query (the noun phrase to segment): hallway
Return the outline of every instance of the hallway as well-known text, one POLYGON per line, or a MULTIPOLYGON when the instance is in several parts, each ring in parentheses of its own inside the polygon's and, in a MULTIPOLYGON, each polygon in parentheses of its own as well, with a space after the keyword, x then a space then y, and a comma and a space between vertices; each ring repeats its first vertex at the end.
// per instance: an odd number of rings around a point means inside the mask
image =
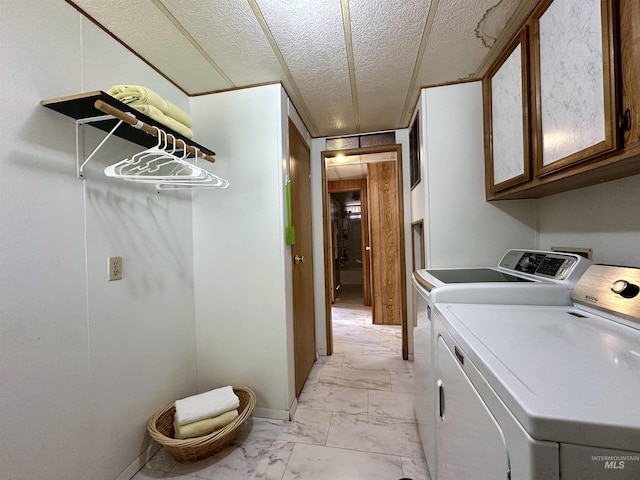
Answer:
POLYGON ((214 456, 194 464, 177 464, 164 450, 160 450, 132 480, 158 479, 193 480, 197 478, 215 480, 244 480, 257 479, 282 480, 396 480, 405 477, 415 480, 429 480, 414 417, 413 396, 413 363, 401 359, 401 327, 371 325, 371 309, 362 305, 361 293, 346 284, 332 310, 333 323, 334 355, 317 359, 299 399, 299 405, 292 422, 253 417, 241 428, 235 444, 214 456))

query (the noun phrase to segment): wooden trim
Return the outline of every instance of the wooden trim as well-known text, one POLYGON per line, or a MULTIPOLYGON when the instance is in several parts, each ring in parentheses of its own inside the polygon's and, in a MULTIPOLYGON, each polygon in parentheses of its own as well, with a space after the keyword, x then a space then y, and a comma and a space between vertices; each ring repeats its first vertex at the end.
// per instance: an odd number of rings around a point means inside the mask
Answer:
POLYGON ((398 185, 398 216, 399 238, 400 260, 400 290, 402 306, 401 326, 402 334, 402 356, 404 360, 408 360, 408 328, 407 305, 406 265, 405 233, 404 222, 404 199, 402 146, 397 144, 396 152, 396 169, 398 185))
POLYGON ((366 247, 370 244, 369 233, 368 193, 366 179, 359 179, 355 180, 331 181, 327 182, 328 187, 327 194, 354 191, 360 192, 361 212, 361 246, 363 261, 362 275, 363 279, 363 304, 366 306, 371 306, 371 268, 369 256, 366 247))
POLYGON ((446 86, 456 85, 461 84, 477 82, 477 81, 481 80, 481 77, 472 77, 474 78, 469 78, 462 80, 458 80, 443 82, 435 84, 429 85, 424 85, 420 87, 420 90, 430 88, 436 88, 446 86))
POLYGON ((531 151, 530 136, 531 132, 529 94, 530 89, 529 72, 529 53, 528 30, 526 25, 498 59, 496 63, 492 66, 483 82, 484 137, 485 155, 485 190, 488 198, 497 192, 526 182, 531 179, 531 151), (492 101, 493 97, 492 86, 492 79, 500 69, 504 63, 519 45, 521 49, 522 117, 523 139, 523 173, 494 185, 493 132, 493 120, 492 101))
POLYGON ((618 0, 618 19, 613 23, 619 26, 618 36, 619 40, 619 48, 618 52, 620 61, 619 75, 622 99, 620 112, 623 113, 629 110, 630 125, 623 133, 623 142, 625 153, 629 147, 640 147, 640 25, 640 2, 629 0, 618 0))
POLYGON ((621 143, 616 121, 619 99, 619 89, 616 82, 615 35, 613 0, 601 0, 602 32, 602 45, 604 110, 605 120, 605 140, 546 165, 543 164, 542 111, 541 88, 540 39, 539 21, 551 4, 553 0, 544 0, 534 13, 531 21, 532 43, 533 88, 532 93, 534 100, 536 115, 532 130, 534 140, 533 144, 534 176, 541 177, 576 164, 587 161, 597 156, 619 149, 621 143))
POLYGON ((195 97, 208 95, 222 93, 247 89, 266 86, 282 84, 280 81, 269 81, 271 82, 266 82, 248 85, 239 86, 216 90, 205 91, 192 94, 188 95, 191 97, 195 97))
POLYGON ((350 156, 355 155, 364 155, 368 154, 390 152, 397 151, 401 151, 401 144, 393 144, 391 145, 380 145, 368 147, 356 148, 341 150, 325 150, 321 152, 323 163, 323 169, 324 167, 324 162, 325 158, 332 158, 338 155, 350 156))

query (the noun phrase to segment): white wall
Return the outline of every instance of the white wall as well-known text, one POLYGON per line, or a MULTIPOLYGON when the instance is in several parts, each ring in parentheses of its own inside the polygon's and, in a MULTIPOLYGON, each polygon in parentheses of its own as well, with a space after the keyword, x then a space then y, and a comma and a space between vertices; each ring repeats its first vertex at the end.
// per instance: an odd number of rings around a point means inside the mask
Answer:
MULTIPOLYGON (((39 106, 39 101, 128 82, 147 84, 183 107, 188 104, 185 96, 63 1, 3 2, 1 56, 3 60, 1 133, 4 147, 0 153, 0 296, 0 430, 0 478, 13 480, 90 478, 94 480, 128 479, 144 460, 150 443, 146 434, 146 422, 153 412, 168 402, 196 391, 195 320, 193 297, 191 202, 188 196, 156 194, 153 190, 105 178, 100 169, 140 149, 120 139, 110 140, 89 167, 86 182, 75 177, 75 128, 72 119, 39 106), (123 279, 119 282, 106 282, 108 255, 124 257, 123 279)), ((85 126, 84 140, 89 151, 104 134, 85 126)))
MULTIPOLYGON (((495 265, 508 248, 535 248, 535 204, 530 200, 495 202, 485 202, 482 97, 481 81, 453 85, 423 89, 420 100, 422 139, 424 146, 421 181, 424 185, 424 205, 425 251, 427 268, 443 267, 495 265)), ((421 186, 412 197, 413 204, 420 201, 421 186)))
POLYGON ((287 108, 284 93, 278 84, 261 87, 191 98, 191 109, 195 132, 213 146, 217 161, 212 170, 231 181, 228 189, 195 196, 193 209, 196 313, 198 337, 198 386, 201 391, 228 383, 243 383, 255 390, 257 398, 256 415, 286 419, 295 396, 290 381, 293 376, 291 301, 290 252, 284 241, 284 181, 286 169, 287 108))
POLYGON ((608 264, 640 267, 640 175, 626 178, 547 197, 537 200, 538 206, 540 248, 549 250, 552 246, 567 247, 571 246, 593 248, 593 262, 608 264))

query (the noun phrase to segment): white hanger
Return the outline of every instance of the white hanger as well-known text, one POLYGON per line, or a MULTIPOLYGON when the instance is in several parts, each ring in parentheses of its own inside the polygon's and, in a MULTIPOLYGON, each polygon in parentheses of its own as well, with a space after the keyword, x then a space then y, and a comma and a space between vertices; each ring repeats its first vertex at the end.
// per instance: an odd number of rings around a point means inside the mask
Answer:
MULTIPOLYGON (((186 142, 154 126, 158 133, 158 142, 155 146, 134 155, 129 159, 125 159, 105 168, 105 175, 125 180, 143 183, 156 183, 157 190, 184 189, 198 188, 209 189, 215 188, 222 189, 229 187, 229 182, 187 161, 189 155, 186 142), (182 157, 175 154, 178 149, 178 142, 183 142, 182 157), (172 149, 168 151, 169 136, 172 140, 172 149)), ((193 147, 195 151, 195 161, 199 160, 200 154, 198 147, 193 147)))
MULTIPOLYGON (((156 184, 156 190, 174 190, 197 189, 226 189, 229 185, 228 181, 205 170, 202 171, 206 173, 206 178, 190 179, 185 180, 184 178, 174 179, 156 184)), ((197 162, 199 155, 199 149, 195 147, 195 161, 197 162)))
POLYGON ((117 173, 121 167, 129 165, 137 165, 145 158, 152 156, 166 153, 164 149, 166 146, 166 136, 162 135, 166 133, 156 127, 152 127, 157 130, 158 143, 154 146, 143 151, 135 154, 130 158, 123 160, 105 168, 105 175, 113 177, 118 177, 117 173), (163 140, 165 144, 163 147, 163 140))
POLYGON ((171 181, 175 179, 206 179, 206 171, 193 165, 174 154, 177 141, 174 140, 174 147, 171 152, 166 150, 168 143, 168 136, 174 137, 158 129, 161 133, 158 145, 149 149, 134 159, 122 161, 104 169, 106 175, 127 180, 145 183, 153 183, 157 181, 171 181))

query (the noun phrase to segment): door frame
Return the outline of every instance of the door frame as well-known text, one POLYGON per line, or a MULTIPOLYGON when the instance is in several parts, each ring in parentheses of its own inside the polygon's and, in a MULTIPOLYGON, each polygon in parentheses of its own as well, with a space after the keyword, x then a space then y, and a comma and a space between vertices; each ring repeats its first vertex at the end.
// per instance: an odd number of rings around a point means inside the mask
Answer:
MULTIPOLYGON (((361 205, 361 245, 363 264, 363 286, 364 306, 372 306, 371 281, 371 264, 369 250, 366 250, 370 243, 369 232, 368 194, 367 193, 366 178, 363 186, 362 181, 358 181, 359 187, 334 187, 328 188, 328 194, 356 191, 360 193, 361 205)), ((329 221, 326 226, 330 225, 329 221)), ((332 294, 330 298, 334 298, 332 294)), ((333 289, 333 284, 330 288, 333 289)))
POLYGON ((398 200, 399 236, 401 248, 400 263, 401 280, 400 281, 402 314, 401 319, 402 341, 402 358, 407 360, 409 355, 408 349, 407 298, 406 275, 406 257, 404 219, 404 200, 402 154, 402 144, 394 144, 352 149, 323 151, 321 153, 323 228, 325 291, 325 320, 327 351, 327 355, 331 355, 333 351, 331 299, 330 268, 332 268, 330 255, 331 249, 331 231, 327 228, 330 211, 328 185, 326 174, 326 158, 341 154, 346 156, 390 152, 396 152, 396 169, 398 193, 398 200))

